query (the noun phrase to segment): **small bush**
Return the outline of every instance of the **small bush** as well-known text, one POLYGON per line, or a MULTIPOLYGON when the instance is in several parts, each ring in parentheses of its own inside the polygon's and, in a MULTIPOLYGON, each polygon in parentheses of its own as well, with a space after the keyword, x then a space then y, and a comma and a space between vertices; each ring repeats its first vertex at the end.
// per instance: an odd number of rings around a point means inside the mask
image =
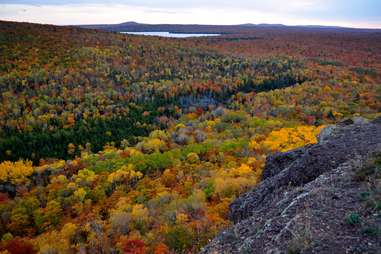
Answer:
POLYGON ((361 220, 361 216, 357 213, 351 213, 346 219, 346 223, 350 225, 355 225, 360 224, 361 220))
POLYGON ((360 192, 360 197, 362 201, 367 201, 371 195, 369 192, 362 192, 361 194, 360 192))
POLYGON ((166 235, 166 243, 168 247, 177 253, 181 253, 185 250, 192 246, 193 236, 191 232, 185 227, 180 225, 174 227, 170 229, 166 235))
POLYGON ((361 182, 362 181, 366 181, 368 178, 373 176, 375 178, 379 179, 381 176, 381 155, 377 155, 375 159, 369 162, 364 166, 357 171, 354 177, 354 180, 357 181, 361 182))
POLYGON ((375 209, 379 211, 381 211, 381 201, 378 201, 375 205, 375 209))
POLYGON ((230 112, 228 113, 227 113, 221 117, 221 121, 225 123, 241 123, 246 121, 247 119, 247 115, 245 113, 241 112, 230 112))
POLYGON ((187 156, 187 160, 190 164, 194 164, 199 162, 199 160, 200 160, 198 155, 196 154, 198 153, 191 152, 193 153, 189 153, 187 156))
POLYGON ((381 230, 375 226, 367 226, 369 227, 365 227, 361 230, 362 234, 370 236, 376 236, 380 234, 381 232, 381 230))
POLYGON ((203 190, 205 194, 205 197, 208 199, 210 199, 212 196, 214 192, 214 188, 215 190, 213 182, 210 182, 203 190))
POLYGON ((228 129, 230 125, 228 123, 222 122, 218 122, 220 123, 215 124, 214 129, 216 131, 219 133, 223 132, 228 129))

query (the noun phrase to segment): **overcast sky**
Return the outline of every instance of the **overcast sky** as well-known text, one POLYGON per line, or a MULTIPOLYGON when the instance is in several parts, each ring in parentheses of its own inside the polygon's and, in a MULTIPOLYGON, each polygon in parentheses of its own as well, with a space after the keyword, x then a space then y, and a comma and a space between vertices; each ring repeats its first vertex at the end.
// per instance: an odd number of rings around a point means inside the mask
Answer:
POLYGON ((159 23, 206 24, 231 24, 254 23, 280 23, 288 25, 335 25, 352 27, 381 28, 381 0, 228 0, 131 0, 113 0, 109 1, 89 0, 73 0, 65 1, 55 0, 51 1, 43 0, 0 0, 0 20, 24 21, 62 25, 77 24, 94 24, 117 23, 132 21, 155 24, 159 23))

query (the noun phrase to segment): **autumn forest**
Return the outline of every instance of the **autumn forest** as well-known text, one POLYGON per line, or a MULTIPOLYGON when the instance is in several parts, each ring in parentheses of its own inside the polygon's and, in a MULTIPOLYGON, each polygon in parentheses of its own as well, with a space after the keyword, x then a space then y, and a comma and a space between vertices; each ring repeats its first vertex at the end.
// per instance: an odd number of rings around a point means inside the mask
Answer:
POLYGON ((229 224, 229 205, 236 197, 252 188, 260 181, 267 156, 316 143, 318 134, 324 126, 357 116, 373 119, 381 114, 381 31, 368 30, 271 27, 246 29, 214 37, 180 39, 131 35, 83 28, 0 21, 0 254, 31 253, 53 254, 70 253, 102 253, 155 254, 196 253, 229 224))

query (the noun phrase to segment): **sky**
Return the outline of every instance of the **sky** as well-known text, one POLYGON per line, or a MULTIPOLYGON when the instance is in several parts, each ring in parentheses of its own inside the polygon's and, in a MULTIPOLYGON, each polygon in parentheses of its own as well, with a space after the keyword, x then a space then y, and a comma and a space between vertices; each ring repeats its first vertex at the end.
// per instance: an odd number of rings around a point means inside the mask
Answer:
POLYGON ((381 28, 381 0, 228 0, 113 0, 109 1, 91 0, 70 0, 66 1, 56 0, 49 1, 45 0, 0 0, 0 20, 18 21, 62 25, 87 24, 115 24, 130 21, 153 24, 226 24, 263 23, 294 25, 327 25, 366 28, 381 28))

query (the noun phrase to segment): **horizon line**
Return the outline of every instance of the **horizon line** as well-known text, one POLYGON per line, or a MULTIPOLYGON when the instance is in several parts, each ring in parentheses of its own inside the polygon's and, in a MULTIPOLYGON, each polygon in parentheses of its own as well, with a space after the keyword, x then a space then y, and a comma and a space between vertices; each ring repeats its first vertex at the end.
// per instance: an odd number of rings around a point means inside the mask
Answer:
POLYGON ((138 25, 168 25, 199 26, 219 26, 223 27, 236 26, 259 26, 264 25, 271 26, 296 27, 319 28, 333 28, 343 29, 366 30, 381 30, 381 27, 361 27, 349 26, 331 25, 309 24, 302 24, 290 25, 283 23, 253 23, 227 24, 222 24, 200 23, 149 23, 133 21, 127 21, 119 23, 108 23, 76 24, 62 24, 46 23, 34 22, 18 20, 0 19, 0 21, 7 22, 27 23, 31 24, 50 25, 63 27, 68 26, 102 26, 100 25, 107 26, 120 25, 128 23, 134 23, 138 25))

